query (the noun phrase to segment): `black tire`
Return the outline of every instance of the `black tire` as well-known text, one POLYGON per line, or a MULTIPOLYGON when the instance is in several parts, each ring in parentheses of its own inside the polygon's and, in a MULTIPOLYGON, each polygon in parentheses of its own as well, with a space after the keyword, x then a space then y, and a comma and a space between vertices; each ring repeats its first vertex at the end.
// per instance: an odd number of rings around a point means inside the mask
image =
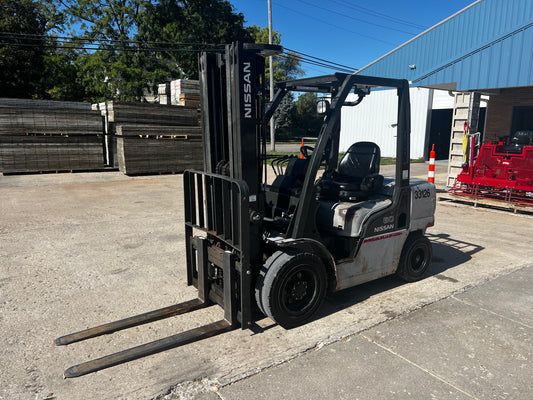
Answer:
POLYGON ((255 294, 259 309, 267 316, 286 329, 302 325, 309 321, 321 305, 326 293, 327 285, 327 275, 325 267, 320 258, 314 254, 289 250, 275 252, 265 263, 258 277, 255 294))
POLYGON ((398 267, 396 273, 400 278, 408 282, 414 282, 423 279, 429 270, 432 256, 432 246, 430 241, 426 237, 418 233, 409 235, 403 247, 398 267))

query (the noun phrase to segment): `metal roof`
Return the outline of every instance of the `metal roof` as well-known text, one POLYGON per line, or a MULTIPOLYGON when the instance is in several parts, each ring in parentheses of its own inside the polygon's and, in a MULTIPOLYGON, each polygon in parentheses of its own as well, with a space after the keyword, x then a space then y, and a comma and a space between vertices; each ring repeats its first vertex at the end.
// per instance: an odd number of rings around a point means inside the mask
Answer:
POLYGON ((452 90, 477 90, 524 86, 533 86, 533 0, 479 0, 465 8, 356 72, 366 75, 408 79, 415 86, 431 87, 452 90))

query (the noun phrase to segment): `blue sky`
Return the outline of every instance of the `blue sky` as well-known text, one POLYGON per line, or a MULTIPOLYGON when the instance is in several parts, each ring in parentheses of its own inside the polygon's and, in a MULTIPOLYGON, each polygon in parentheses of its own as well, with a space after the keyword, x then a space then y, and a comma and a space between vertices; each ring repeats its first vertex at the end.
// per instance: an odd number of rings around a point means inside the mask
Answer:
MULTIPOLYGON (((273 29, 281 33, 283 47, 359 69, 413 37, 472 3, 475 0, 328 0, 324 1, 308 0, 272 0, 273 29)), ((243 13, 247 26, 255 24, 264 27, 268 27, 268 13, 267 0, 229 0, 234 6, 237 12, 243 13)), ((302 64, 308 75, 330 74, 334 71, 315 66, 302 64)))

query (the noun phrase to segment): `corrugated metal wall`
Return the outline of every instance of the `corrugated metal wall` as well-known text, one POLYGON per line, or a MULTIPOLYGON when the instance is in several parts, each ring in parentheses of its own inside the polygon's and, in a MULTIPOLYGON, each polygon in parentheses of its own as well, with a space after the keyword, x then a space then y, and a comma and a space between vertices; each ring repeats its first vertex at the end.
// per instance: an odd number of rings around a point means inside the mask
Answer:
POLYGON ((416 86, 425 86, 457 82, 457 90, 469 90, 533 85, 533 0, 484 0, 475 3, 464 11, 441 23, 372 64, 362 69, 361 74, 368 75, 408 79, 416 86), (410 69, 410 65, 415 65, 417 69, 410 69))
MULTIPOLYGON (((353 107, 343 107, 341 119, 340 151, 345 151, 352 144, 358 141, 371 141, 380 145, 382 157, 394 157, 396 153, 396 146, 397 100, 397 94, 395 90, 381 90, 373 92, 363 100, 360 105, 353 107)), ((413 88, 410 90, 411 110, 411 158, 415 159, 423 157, 428 113, 432 103, 431 89, 413 88)), ((355 95, 350 95, 347 101, 355 101, 355 95)))

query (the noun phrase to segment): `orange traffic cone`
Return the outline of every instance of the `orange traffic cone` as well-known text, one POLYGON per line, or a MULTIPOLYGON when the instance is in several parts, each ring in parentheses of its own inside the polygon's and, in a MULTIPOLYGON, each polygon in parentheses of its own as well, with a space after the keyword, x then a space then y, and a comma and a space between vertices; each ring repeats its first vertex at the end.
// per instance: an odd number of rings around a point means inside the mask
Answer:
MULTIPOLYGON (((300 149, 300 154, 299 158, 302 159, 304 158, 304 155, 300 149)), ((302 138, 301 141, 301 147, 305 146, 304 145, 304 138, 302 138)))
POLYGON ((435 158, 434 143, 432 146, 432 149, 430 153, 429 167, 428 174, 428 182, 435 184, 435 158))

